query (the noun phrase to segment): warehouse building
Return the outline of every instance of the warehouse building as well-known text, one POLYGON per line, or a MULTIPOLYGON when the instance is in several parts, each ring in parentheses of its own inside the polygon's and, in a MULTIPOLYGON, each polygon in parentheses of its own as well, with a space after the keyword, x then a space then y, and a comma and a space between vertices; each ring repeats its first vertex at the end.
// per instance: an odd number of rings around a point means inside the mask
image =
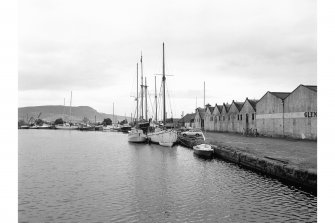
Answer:
POLYGON ((195 118, 195 128, 202 129, 204 129, 204 124, 205 112, 206 112, 204 108, 198 108, 196 109, 195 118))
POLYGON ((204 129, 208 131, 214 131, 214 114, 213 116, 214 107, 213 107, 208 104, 209 105, 206 105, 204 125, 204 129))
POLYGON ((223 105, 218 105, 216 104, 213 111, 214 123, 214 131, 218 131, 216 132, 222 131, 222 127, 221 123, 222 121, 222 117, 221 113, 223 108, 223 105))
POLYGON ((236 102, 233 100, 231 105, 229 108, 228 113, 227 128, 228 132, 241 132, 238 130, 242 128, 241 125, 242 125, 240 122, 240 114, 239 114, 243 105, 243 102, 236 102))
POLYGON ((259 100, 251 100, 247 98, 246 99, 242 107, 239 116, 240 114, 239 120, 241 124, 240 125, 239 132, 245 134, 251 134, 256 132, 257 131, 256 122, 256 105, 258 101, 259 100))
POLYGON ((293 92, 284 99, 284 136, 294 138, 304 139, 308 139, 317 140, 317 86, 303 85, 299 85, 293 92))
POLYGON ((271 136, 284 136, 284 99, 291 93, 285 92, 272 92, 268 91, 256 104, 256 121, 257 131, 260 135, 271 136))
POLYGON ((221 115, 220 128, 222 132, 228 132, 228 112, 231 105, 232 104, 224 103, 223 106, 221 113, 221 115))

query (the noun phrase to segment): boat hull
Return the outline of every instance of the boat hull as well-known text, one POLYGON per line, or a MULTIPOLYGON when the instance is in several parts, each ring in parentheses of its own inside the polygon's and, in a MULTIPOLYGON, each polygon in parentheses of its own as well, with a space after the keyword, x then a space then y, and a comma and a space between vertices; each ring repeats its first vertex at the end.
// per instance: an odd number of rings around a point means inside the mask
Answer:
POLYGON ((83 127, 79 128, 79 130, 84 131, 95 131, 95 127, 83 127))
POLYGON ((128 135, 128 140, 129 142, 138 143, 143 143, 147 141, 147 137, 143 135, 130 135, 129 137, 128 135))
POLYGON ((39 126, 38 129, 51 129, 51 126, 39 126))
POLYGON ((177 132, 173 130, 160 130, 162 131, 157 131, 152 133, 148 133, 148 137, 151 142, 163 145, 165 144, 168 145, 172 144, 171 147, 175 142, 176 144, 177 138, 177 132))
POLYGON ((201 137, 185 136, 187 137, 180 135, 178 137, 178 143, 183 146, 189 148, 193 149, 194 146, 199 145, 204 143, 204 139, 201 137))
POLYGON ((55 126, 56 129, 65 130, 78 130, 78 126, 55 126))
POLYGON ((134 143, 143 143, 147 141, 147 137, 143 132, 142 130, 131 130, 128 135, 128 141, 134 143))
POLYGON ((193 148, 194 154, 195 154, 199 156, 207 158, 211 158, 213 156, 214 150, 212 149, 210 145, 202 144, 200 145, 194 146, 193 148))

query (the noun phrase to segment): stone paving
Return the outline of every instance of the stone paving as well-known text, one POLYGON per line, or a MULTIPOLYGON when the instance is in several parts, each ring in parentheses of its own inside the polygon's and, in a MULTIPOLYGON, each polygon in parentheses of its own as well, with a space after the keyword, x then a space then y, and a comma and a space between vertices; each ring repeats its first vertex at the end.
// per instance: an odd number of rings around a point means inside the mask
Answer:
POLYGON ((239 134, 229 133, 204 132, 206 138, 206 142, 211 144, 218 145, 223 145, 230 146, 237 150, 255 155, 259 157, 265 157, 271 159, 278 160, 298 167, 301 169, 308 169, 316 171, 317 167, 317 142, 315 141, 298 140, 290 139, 260 137, 244 136, 239 134))

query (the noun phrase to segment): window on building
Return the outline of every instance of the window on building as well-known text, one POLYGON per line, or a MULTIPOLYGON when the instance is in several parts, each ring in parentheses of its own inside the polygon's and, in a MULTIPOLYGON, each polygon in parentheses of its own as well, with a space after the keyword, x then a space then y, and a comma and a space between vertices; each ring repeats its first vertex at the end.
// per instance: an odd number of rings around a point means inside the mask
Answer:
POLYGON ((255 118, 255 114, 253 112, 252 116, 252 120, 256 119, 255 118))
POLYGON ((223 116, 223 121, 225 121, 225 116, 223 116))

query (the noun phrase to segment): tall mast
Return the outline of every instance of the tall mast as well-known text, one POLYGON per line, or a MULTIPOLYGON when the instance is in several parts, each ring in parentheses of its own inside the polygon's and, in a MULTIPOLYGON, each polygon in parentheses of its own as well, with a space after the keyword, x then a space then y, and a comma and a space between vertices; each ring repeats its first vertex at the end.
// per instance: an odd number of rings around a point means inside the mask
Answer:
POLYGON ((71 121, 71 115, 72 101, 72 90, 71 92, 70 105, 70 123, 71 121))
POLYGON ((205 100, 205 80, 204 83, 204 109, 206 107, 205 100))
POLYGON ((62 117, 64 122, 65 109, 65 97, 64 99, 64 104, 62 117))
POLYGON ((155 77, 155 120, 157 123, 157 99, 156 84, 156 75, 155 77))
POLYGON ((165 72, 165 58, 164 45, 164 41, 163 44, 163 80, 162 78, 163 86, 163 125, 165 125, 166 119, 166 114, 165 99, 165 79, 166 81, 165 72))
POLYGON ((136 110, 137 116, 136 117, 137 123, 139 121, 138 116, 138 110, 139 112, 138 107, 138 98, 139 100, 138 95, 138 62, 137 65, 137 95, 136 99, 137 103, 136 110))
POLYGON ((143 120, 143 70, 142 55, 142 51, 141 54, 141 60, 140 58, 141 66, 141 117, 143 120))
POLYGON ((147 115, 147 86, 148 88, 146 78, 145 76, 145 87, 144 85, 145 91, 145 120, 148 120, 147 115))
POLYGON ((113 119, 112 123, 114 124, 115 120, 114 115, 114 101, 113 104, 113 119))

